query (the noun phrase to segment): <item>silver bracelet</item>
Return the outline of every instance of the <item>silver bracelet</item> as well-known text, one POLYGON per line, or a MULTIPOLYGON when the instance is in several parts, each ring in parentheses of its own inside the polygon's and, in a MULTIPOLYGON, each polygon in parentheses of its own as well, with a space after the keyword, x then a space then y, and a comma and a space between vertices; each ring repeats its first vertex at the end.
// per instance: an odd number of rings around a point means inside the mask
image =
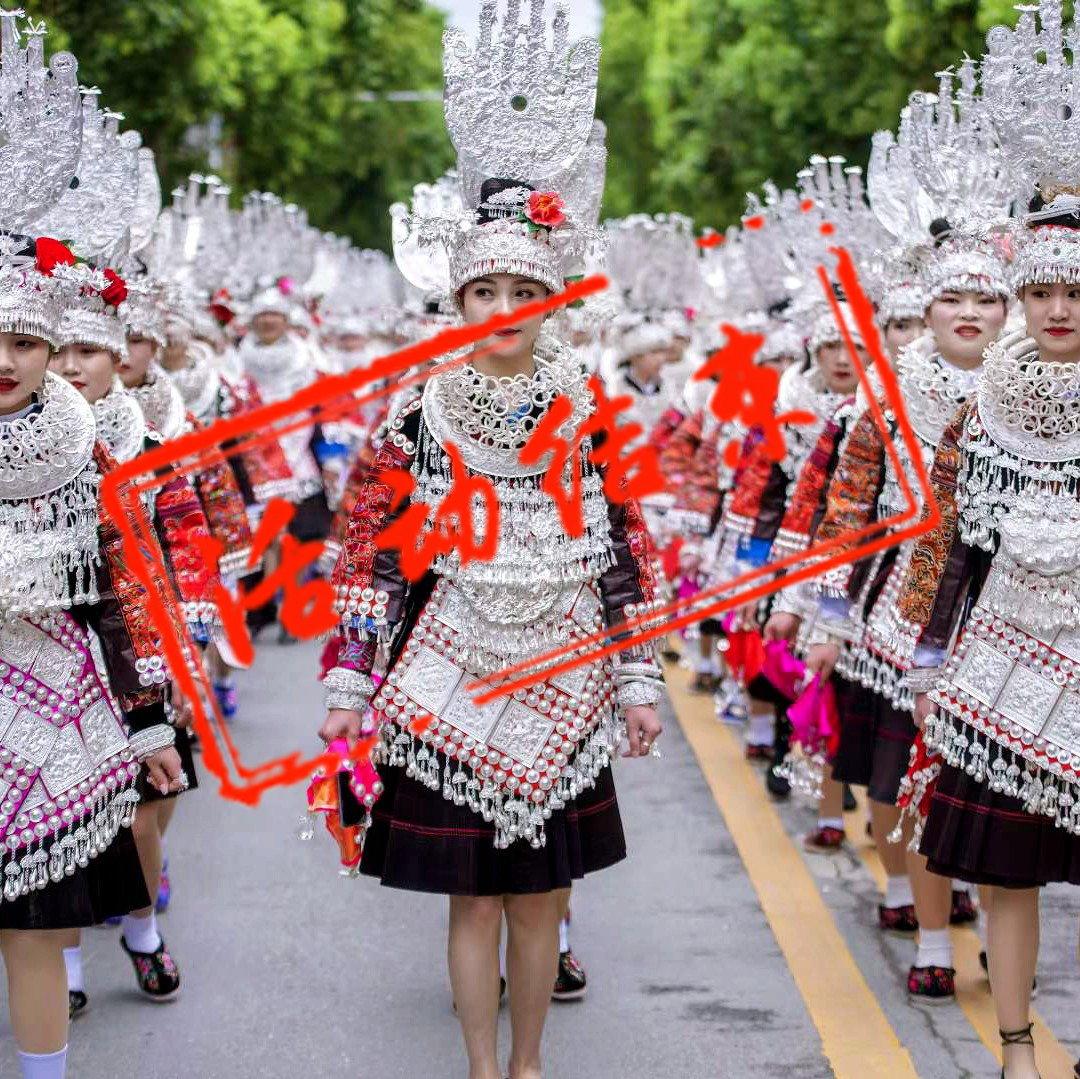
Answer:
POLYGON ((363 711, 374 694, 375 690, 373 680, 368 676, 344 667, 334 667, 326 675, 323 682, 326 693, 326 707, 328 711, 338 709, 357 711, 363 711))
POLYGON ((658 680, 631 681, 620 684, 617 689, 617 698, 618 706, 624 709, 628 707, 643 705, 655 705, 662 699, 663 691, 662 683, 658 680))
POLYGON ((622 662, 614 670, 614 676, 619 682, 647 679, 662 679, 662 672, 656 664, 651 662, 622 662))
POLYGON ((902 680, 903 685, 914 693, 927 693, 936 688, 941 674, 940 668, 913 668, 904 673, 902 680))
POLYGON ((162 723, 151 726, 140 731, 134 732, 129 736, 129 747, 139 761, 143 761, 158 752, 174 745, 176 736, 175 728, 167 724, 162 723))

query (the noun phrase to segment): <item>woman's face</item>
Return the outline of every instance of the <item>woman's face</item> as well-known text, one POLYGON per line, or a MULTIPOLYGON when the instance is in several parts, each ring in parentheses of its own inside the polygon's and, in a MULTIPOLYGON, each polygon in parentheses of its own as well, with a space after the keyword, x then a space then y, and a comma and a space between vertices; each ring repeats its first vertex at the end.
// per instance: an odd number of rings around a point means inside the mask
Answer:
POLYGON ((136 334, 129 334, 127 338, 127 359, 121 359, 118 370, 122 381, 127 388, 134 388, 140 386, 145 382, 148 369, 158 350, 157 342, 150 338, 136 334))
MULTIPOLYGON (((853 393, 859 385, 859 375, 844 342, 829 342, 819 347, 816 356, 816 361, 830 391, 838 393, 853 393)), ((857 343, 855 347, 864 370, 870 367, 870 357, 864 346, 857 343)))
POLYGON ((1007 314, 1005 301, 1000 297, 972 291, 958 292, 952 291, 943 294, 932 302, 928 310, 927 321, 935 339, 937 349, 946 360, 955 366, 970 369, 981 364, 984 350, 997 336, 1005 322, 1007 314))
POLYGON ((1080 362, 1080 285, 1062 283, 1029 285, 1024 288, 1022 298, 1028 334, 1036 341, 1042 359, 1070 363, 1080 362))
MULTIPOLYGON (((508 274, 492 274, 467 283, 462 292, 462 301, 466 323, 472 325, 482 324, 495 316, 512 314, 524 306, 542 301, 550 294, 547 287, 526 277, 508 274)), ((532 358, 534 346, 546 316, 538 315, 496 332, 476 344, 477 350, 493 346, 492 360, 519 363, 532 358)))
POLYGON ((20 411, 31 404, 33 393, 41 388, 50 357, 50 346, 45 340, 30 335, 2 332, 0 336, 0 416, 20 411))
POLYGON ((923 333, 927 325, 923 318, 911 318, 890 319, 884 329, 884 342, 889 355, 893 360, 897 359, 900 351, 904 346, 910 343, 923 333))
POLYGON ((286 316, 278 312, 267 311, 260 312, 253 317, 251 327, 261 345, 270 345, 274 344, 283 337, 289 328, 289 323, 286 316))
POLYGON ((652 384, 659 378, 661 370, 666 364, 671 362, 669 349, 665 348, 659 348, 633 356, 630 360, 629 365, 631 374, 636 382, 643 386, 652 384))
POLYGON ((109 393, 117 366, 113 352, 91 345, 76 344, 66 346, 55 354, 49 363, 49 369, 72 384, 84 397, 91 404, 103 398, 109 393))

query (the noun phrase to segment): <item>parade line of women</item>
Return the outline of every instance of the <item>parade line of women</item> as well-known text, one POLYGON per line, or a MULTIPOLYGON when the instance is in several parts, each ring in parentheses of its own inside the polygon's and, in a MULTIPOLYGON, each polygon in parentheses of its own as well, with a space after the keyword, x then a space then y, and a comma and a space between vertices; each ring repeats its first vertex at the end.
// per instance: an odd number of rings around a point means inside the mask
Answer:
MULTIPOLYGON (((137 992, 158 1003, 178 996, 185 958, 169 951, 157 918, 170 904, 167 829, 199 778, 192 712, 164 656, 164 635, 176 634, 226 722, 244 705, 218 600, 252 591, 281 565, 281 540, 253 558, 253 538, 271 502, 291 503, 290 536, 323 545, 315 567, 334 593, 336 624, 320 649, 326 713, 311 722, 342 768, 313 776, 307 804, 337 840, 342 865, 391 887, 448 895, 449 977, 471 1079, 538 1079, 549 1002, 583 998, 588 980, 569 943, 573 886, 628 855, 611 768, 616 757, 659 757, 665 661, 683 664, 720 721, 737 724, 772 796, 813 798, 818 822, 802 842, 817 857, 843 849, 850 787, 868 789, 871 831, 887 875, 877 926, 913 939, 906 995, 916 1005, 955 1000, 950 924, 977 922, 1009 1079, 1037 1076, 1031 1020, 1043 885, 1080 882, 1080 121, 1069 104, 1079 88, 1058 0, 1045 0, 989 34, 986 54, 941 75, 937 94, 914 93, 893 131, 875 135, 865 176, 840 158, 812 155, 791 186, 750 192, 745 222, 718 236, 677 212, 602 221, 607 131, 594 115, 601 49, 591 38, 570 43, 565 11, 484 0, 477 36, 451 29, 444 40, 445 115, 458 166, 389 210, 393 260, 310 227, 302 210, 261 192, 236 200, 216 177, 193 176, 164 209, 153 155, 79 84, 76 57, 44 54, 40 27, 0 19, 4 129, 19 133, 0 144, 0 818, 0 943, 24 1079, 64 1077, 70 1024, 95 998, 81 967, 80 929, 111 923, 137 992), (150 549, 169 573, 162 620, 100 500, 101 481, 121 463, 219 420, 241 417, 447 329, 519 315, 420 378, 391 382, 255 447, 227 442, 224 458, 142 494, 150 549), (782 561, 831 543, 850 553, 866 531, 896 542, 789 584, 782 561), (773 575, 773 595, 717 614, 709 604, 749 568, 773 575), (535 313, 570 282, 602 272, 611 284, 579 305, 535 313), (700 616, 678 635, 641 638, 671 602, 700 616), (622 432, 590 428, 600 386, 620 403, 622 432), (514 691, 477 704, 474 686, 525 671, 514 691), (634 498, 627 461, 662 481, 634 498), (509 1054, 497 1043, 503 997, 511 1013, 509 1054), (909 491, 927 527, 908 536, 909 491), (552 473, 555 440, 577 447, 552 473), (872 301, 876 322, 859 321, 862 293, 872 301), (558 670, 553 652, 580 660, 558 670)), ((272 594, 246 614, 250 635, 294 643, 272 594)))

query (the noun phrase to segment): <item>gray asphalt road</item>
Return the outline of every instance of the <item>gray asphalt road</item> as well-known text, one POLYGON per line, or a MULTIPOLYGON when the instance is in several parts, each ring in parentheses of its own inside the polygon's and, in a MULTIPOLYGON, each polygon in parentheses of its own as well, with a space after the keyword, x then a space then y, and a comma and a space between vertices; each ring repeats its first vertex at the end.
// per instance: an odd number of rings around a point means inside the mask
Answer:
MULTIPOLYGON (((72 1029, 69 1076, 144 1079, 457 1079, 465 1076, 445 969, 445 899, 383 889, 370 880, 338 877, 333 844, 323 833, 307 844, 295 838, 304 799, 300 788, 270 791, 256 809, 223 801, 204 776, 203 788, 184 798, 168 840, 175 901, 160 923, 184 975, 184 993, 173 1005, 155 1006, 138 997, 115 930, 93 929, 84 934, 90 1010, 72 1029)), ((554 1007, 548 1030, 546 1079, 733 1079, 746 1076, 823 1079, 831 1074, 818 1037, 691 751, 672 721, 662 761, 621 762, 616 775, 631 851, 628 861, 575 889, 573 945, 589 973, 589 996, 583 1003, 554 1007)), ((902 1041, 911 1046, 920 1074, 935 1079, 994 1074, 992 1059, 957 1009, 912 1010, 898 990, 910 955, 905 945, 883 944, 871 923, 872 883, 854 857, 813 862, 813 870, 847 943, 902 1041)), ((242 713, 232 730, 247 759, 266 759, 313 741, 320 703, 314 647, 267 644, 241 684, 242 713)), ((1061 1038, 1074 1021, 1078 991, 1074 962, 1077 898, 1064 888, 1048 896, 1042 1010, 1061 1038)), ((0 1077, 18 1075, 10 1033, 0 1033, 0 1077)), ((810 812, 793 805, 782 813, 793 835, 808 825, 810 812)))

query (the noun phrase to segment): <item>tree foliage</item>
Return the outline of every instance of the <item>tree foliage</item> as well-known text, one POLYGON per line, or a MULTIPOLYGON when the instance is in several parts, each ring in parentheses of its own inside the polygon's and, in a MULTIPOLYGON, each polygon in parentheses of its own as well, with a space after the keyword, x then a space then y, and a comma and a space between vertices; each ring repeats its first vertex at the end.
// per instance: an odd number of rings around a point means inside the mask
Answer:
POLYGON ((114 0, 105 19, 97 5, 78 0, 38 0, 28 12, 49 22, 49 49, 69 48, 78 57, 80 80, 100 87, 103 104, 122 113, 155 152, 166 192, 193 171, 207 169, 207 147, 191 141, 190 132, 218 116, 223 163, 219 171, 239 196, 251 189, 270 190, 307 208, 314 225, 348 235, 361 246, 389 246, 388 204, 407 196, 415 182, 435 178, 453 161, 438 102, 389 102, 378 96, 393 90, 440 90, 442 13, 421 0, 114 0))
POLYGON ((882 3, 853 3, 843 0, 606 0, 599 111, 608 126, 609 170, 604 210, 609 215, 678 209, 715 228, 737 220, 745 205, 745 193, 768 179, 789 187, 812 153, 842 154, 855 164, 865 165, 873 131, 896 126, 899 111, 914 89, 936 89, 935 73, 968 55, 981 56, 988 27, 1016 19, 1011 0, 888 0, 882 3))

